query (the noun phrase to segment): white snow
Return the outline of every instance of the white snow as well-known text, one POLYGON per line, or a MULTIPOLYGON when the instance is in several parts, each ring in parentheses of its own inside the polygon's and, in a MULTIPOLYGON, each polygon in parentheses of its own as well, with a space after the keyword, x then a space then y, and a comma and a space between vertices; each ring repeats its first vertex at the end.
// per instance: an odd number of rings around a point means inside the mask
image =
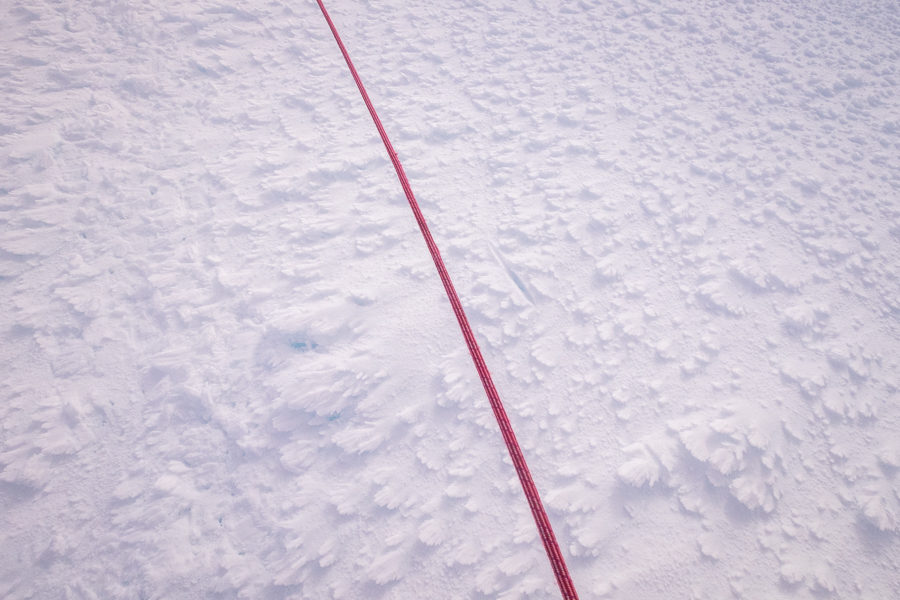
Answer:
MULTIPOLYGON (((315 2, 14 0, 0 12, 0 598, 549 598, 558 592, 517 479, 433 266, 374 127, 315 2)), ((478 337, 583 598, 897 598, 900 590, 900 7, 893 1, 765 2, 351 1, 326 2, 409 175, 478 337)))

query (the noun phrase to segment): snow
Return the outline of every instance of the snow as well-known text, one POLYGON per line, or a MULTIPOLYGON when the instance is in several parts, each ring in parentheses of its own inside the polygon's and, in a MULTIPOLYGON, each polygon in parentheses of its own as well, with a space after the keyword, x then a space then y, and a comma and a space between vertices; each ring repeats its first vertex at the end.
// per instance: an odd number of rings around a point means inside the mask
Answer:
MULTIPOLYGON (((559 594, 521 490, 436 274, 380 141, 315 2, 16 2, 0 8, 0 596, 7 598, 548 598, 559 594)), ((616 2, 330 1, 329 8, 404 165, 471 320, 582 598, 900 598, 900 329, 900 83, 900 11, 896 2, 616 2)))

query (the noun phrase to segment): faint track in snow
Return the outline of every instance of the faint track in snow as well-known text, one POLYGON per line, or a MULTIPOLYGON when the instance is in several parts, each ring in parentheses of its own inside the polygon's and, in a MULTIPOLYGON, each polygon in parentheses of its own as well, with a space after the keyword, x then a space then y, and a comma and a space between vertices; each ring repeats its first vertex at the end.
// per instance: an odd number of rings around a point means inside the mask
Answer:
POLYGON ((486 241, 491 253, 497 262, 501 265, 512 282, 521 292, 530 304, 534 305, 535 303, 534 299, 528 287, 520 278, 510 266, 502 255, 490 241, 486 241))

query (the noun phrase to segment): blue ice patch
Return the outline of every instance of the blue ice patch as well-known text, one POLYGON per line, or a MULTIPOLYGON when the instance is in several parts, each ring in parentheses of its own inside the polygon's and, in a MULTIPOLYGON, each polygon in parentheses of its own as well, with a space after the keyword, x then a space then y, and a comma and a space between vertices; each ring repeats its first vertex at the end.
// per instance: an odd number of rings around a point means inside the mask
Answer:
POLYGON ((295 341, 290 343, 290 347, 300 352, 305 352, 309 350, 314 350, 319 346, 314 342, 310 342, 308 343, 304 341, 295 341))

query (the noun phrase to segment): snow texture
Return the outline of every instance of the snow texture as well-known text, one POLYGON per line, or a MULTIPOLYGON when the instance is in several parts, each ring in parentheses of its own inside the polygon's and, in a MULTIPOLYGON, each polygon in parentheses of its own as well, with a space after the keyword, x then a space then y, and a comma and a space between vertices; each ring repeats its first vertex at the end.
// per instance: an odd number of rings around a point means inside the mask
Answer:
MULTIPOLYGON (((523 496, 436 274, 380 141, 315 2, 10 0, 0 12, 0 598, 28 598, 549 598, 558 593, 523 496)), ((478 336, 583 598, 899 598, 900 588, 900 6, 894 0, 798 2, 332 0, 328 5, 403 162, 478 336)))

